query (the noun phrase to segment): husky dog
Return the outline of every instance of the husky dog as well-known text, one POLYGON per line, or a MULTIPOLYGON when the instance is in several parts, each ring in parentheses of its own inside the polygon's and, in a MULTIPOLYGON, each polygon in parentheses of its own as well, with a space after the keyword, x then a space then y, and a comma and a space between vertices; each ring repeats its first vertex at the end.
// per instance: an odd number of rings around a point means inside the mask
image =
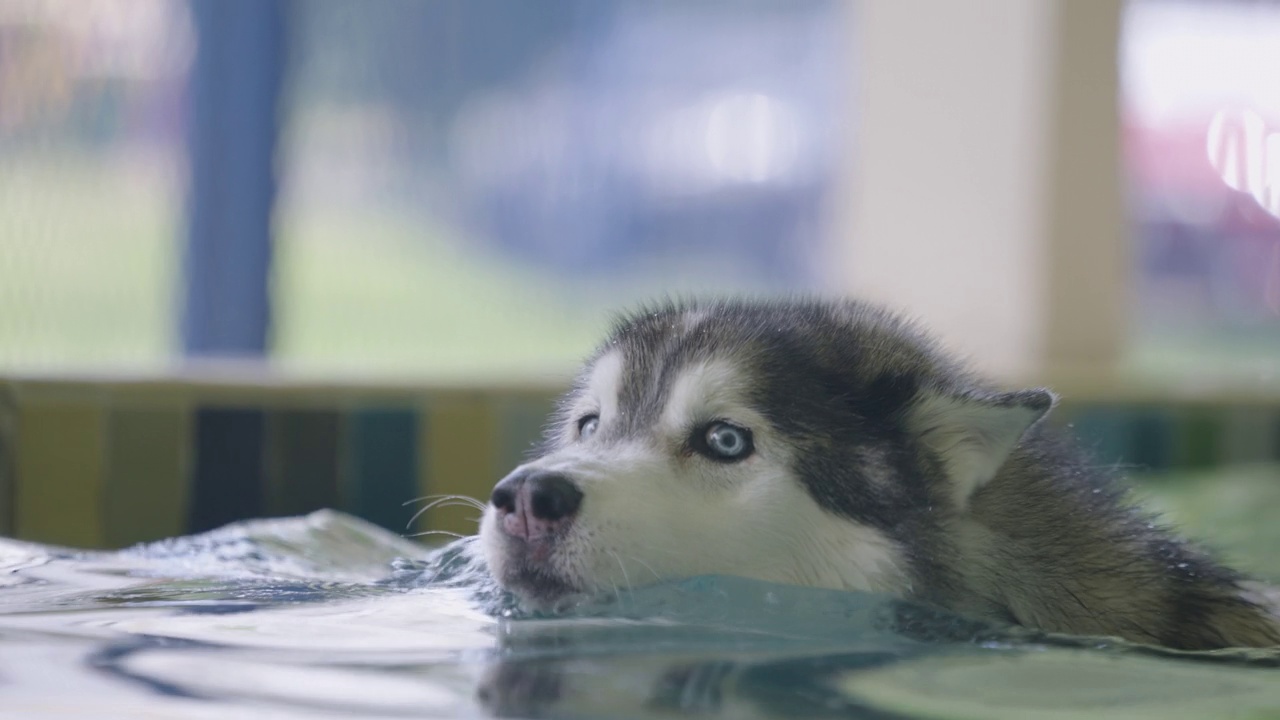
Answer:
POLYGON ((933 604, 964 615, 1064 633, 1111 636, 1182 649, 1280 645, 1280 615, 1261 587, 1195 549, 1127 502, 1124 488, 1043 421, 1056 397, 1045 388, 1002 392, 962 368, 912 324, 875 306, 847 300, 671 302, 623 318, 564 397, 537 455, 497 483, 480 527, 482 550, 497 581, 533 607, 551 608, 571 597, 649 582, 707 574, 734 575, 781 583, 887 593, 933 604))

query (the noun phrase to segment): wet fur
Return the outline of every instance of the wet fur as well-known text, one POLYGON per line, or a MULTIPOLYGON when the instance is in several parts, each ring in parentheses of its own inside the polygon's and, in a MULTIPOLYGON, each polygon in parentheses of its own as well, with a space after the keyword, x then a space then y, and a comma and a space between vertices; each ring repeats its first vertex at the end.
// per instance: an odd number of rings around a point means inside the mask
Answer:
MULTIPOLYGON (((778 518, 762 516, 763 529, 780 535, 778 557, 754 567, 748 555, 749 533, 725 544, 742 546, 742 575, 806 584, 889 591, 978 618, 1001 620, 1054 632, 1114 636, 1181 649, 1280 645, 1276 605, 1256 583, 1214 561, 1131 504, 1121 483, 1042 419, 1055 400, 1046 390, 1002 393, 962 368, 913 325, 875 306, 854 302, 797 301, 669 303, 623 317, 549 425, 547 443, 534 460, 587 477, 585 508, 599 495, 593 526, 564 541, 555 566, 532 566, 508 549, 487 512, 482 532, 486 553, 500 580, 535 600, 619 584, 612 570, 586 556, 612 532, 622 532, 631 548, 646 531, 655 542, 682 531, 694 557, 650 570, 649 580, 682 573, 735 572, 730 549, 718 556, 718 533, 739 532, 737 527, 706 528, 705 549, 696 547, 696 520, 673 518, 668 528, 609 530, 616 517, 599 519, 599 504, 619 503, 611 512, 621 513, 645 491, 633 489, 629 500, 608 500, 611 482, 653 483, 653 493, 688 492, 682 504, 741 501, 732 491, 711 486, 734 481, 721 467, 684 469, 686 460, 663 459, 662 440, 652 440, 678 384, 726 382, 726 394, 740 394, 771 443, 771 465, 744 469, 755 483, 797 483, 810 502, 784 493, 769 502, 786 505, 793 525, 813 525, 791 536, 779 531, 778 518), (620 363, 617 397, 596 401, 615 408, 598 447, 630 448, 633 460, 576 448, 572 429, 591 390, 592 368, 600 361, 620 363), (673 472, 686 473, 710 490, 663 484, 673 472), (789 559, 798 568, 793 577, 775 566, 789 559), (738 376, 716 376, 728 365, 738 376)), ((772 551, 767 544, 756 546, 755 555, 772 551)))

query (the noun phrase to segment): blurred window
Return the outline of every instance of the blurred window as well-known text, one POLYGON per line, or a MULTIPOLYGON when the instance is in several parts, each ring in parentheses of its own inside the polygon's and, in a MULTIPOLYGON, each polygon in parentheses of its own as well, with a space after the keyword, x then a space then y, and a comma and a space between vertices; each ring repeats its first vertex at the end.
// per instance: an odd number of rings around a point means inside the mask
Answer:
MULTIPOLYGON (((848 84, 847 3, 840 0, 432 0, 313 0, 287 4, 289 49, 277 167, 281 183, 274 226, 272 358, 279 366, 305 372, 490 376, 563 372, 597 340, 608 309, 664 293, 811 288, 822 265, 822 203, 850 130, 842 91, 848 84)), ((179 0, 4 0, 0 5, 0 362, 0 369, 160 368, 178 354, 186 176, 183 115, 195 39, 189 5, 179 0)))
POLYGON ((1280 80, 1280 6, 1273 3, 1152 0, 1137 0, 1128 4, 1123 45, 1122 125, 1135 245, 1135 326, 1134 361, 1146 372, 1180 375, 1203 368, 1271 373, 1280 354, 1280 80))
POLYGON ((182 95, 193 46, 186 4, 165 0, 5 0, 0 3, 0 369, 123 366, 156 366, 170 359, 176 338, 174 299, 181 224, 183 162, 182 95))
POLYGON ((385 0, 375 3, 317 0, 298 4, 283 170, 276 294, 276 353, 282 364, 306 369, 536 376, 569 368, 597 341, 609 309, 665 293, 809 288, 816 283, 823 195, 834 172, 835 145, 849 133, 842 110, 848 67, 842 0, 701 1, 603 0, 385 0))

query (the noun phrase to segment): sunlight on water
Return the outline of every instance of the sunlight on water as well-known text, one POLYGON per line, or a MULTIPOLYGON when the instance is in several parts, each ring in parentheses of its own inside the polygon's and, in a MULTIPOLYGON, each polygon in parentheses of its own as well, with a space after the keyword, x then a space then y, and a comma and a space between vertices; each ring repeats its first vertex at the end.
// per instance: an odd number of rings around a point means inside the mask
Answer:
POLYGON ((1047 637, 990 627, 878 596, 788 587, 731 578, 699 578, 617 594, 556 617, 527 617, 489 580, 470 538, 433 552, 343 514, 322 511, 307 517, 242 523, 209 533, 108 553, 85 553, 0 539, 0 716, 26 717, 456 717, 475 716, 572 717, 907 717, 1210 717, 1280 711, 1280 656, 1257 651, 1191 655, 1098 640, 1047 637))

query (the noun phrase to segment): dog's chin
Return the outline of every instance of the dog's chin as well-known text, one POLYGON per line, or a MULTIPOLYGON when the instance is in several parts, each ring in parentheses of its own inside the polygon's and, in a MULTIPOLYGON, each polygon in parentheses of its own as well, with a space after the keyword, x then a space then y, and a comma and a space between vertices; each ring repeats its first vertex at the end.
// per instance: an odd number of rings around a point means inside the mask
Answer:
POLYGON ((565 610, 589 596, 580 583, 553 568, 551 558, 554 551, 554 543, 526 542, 507 538, 502 544, 500 563, 490 563, 496 569, 495 578, 504 589, 514 594, 525 608, 537 612, 556 612, 565 610))
POLYGON ((550 613, 563 612, 591 596, 569 580, 539 567, 518 566, 509 568, 498 580, 501 586, 516 596, 524 608, 538 613, 550 613))

